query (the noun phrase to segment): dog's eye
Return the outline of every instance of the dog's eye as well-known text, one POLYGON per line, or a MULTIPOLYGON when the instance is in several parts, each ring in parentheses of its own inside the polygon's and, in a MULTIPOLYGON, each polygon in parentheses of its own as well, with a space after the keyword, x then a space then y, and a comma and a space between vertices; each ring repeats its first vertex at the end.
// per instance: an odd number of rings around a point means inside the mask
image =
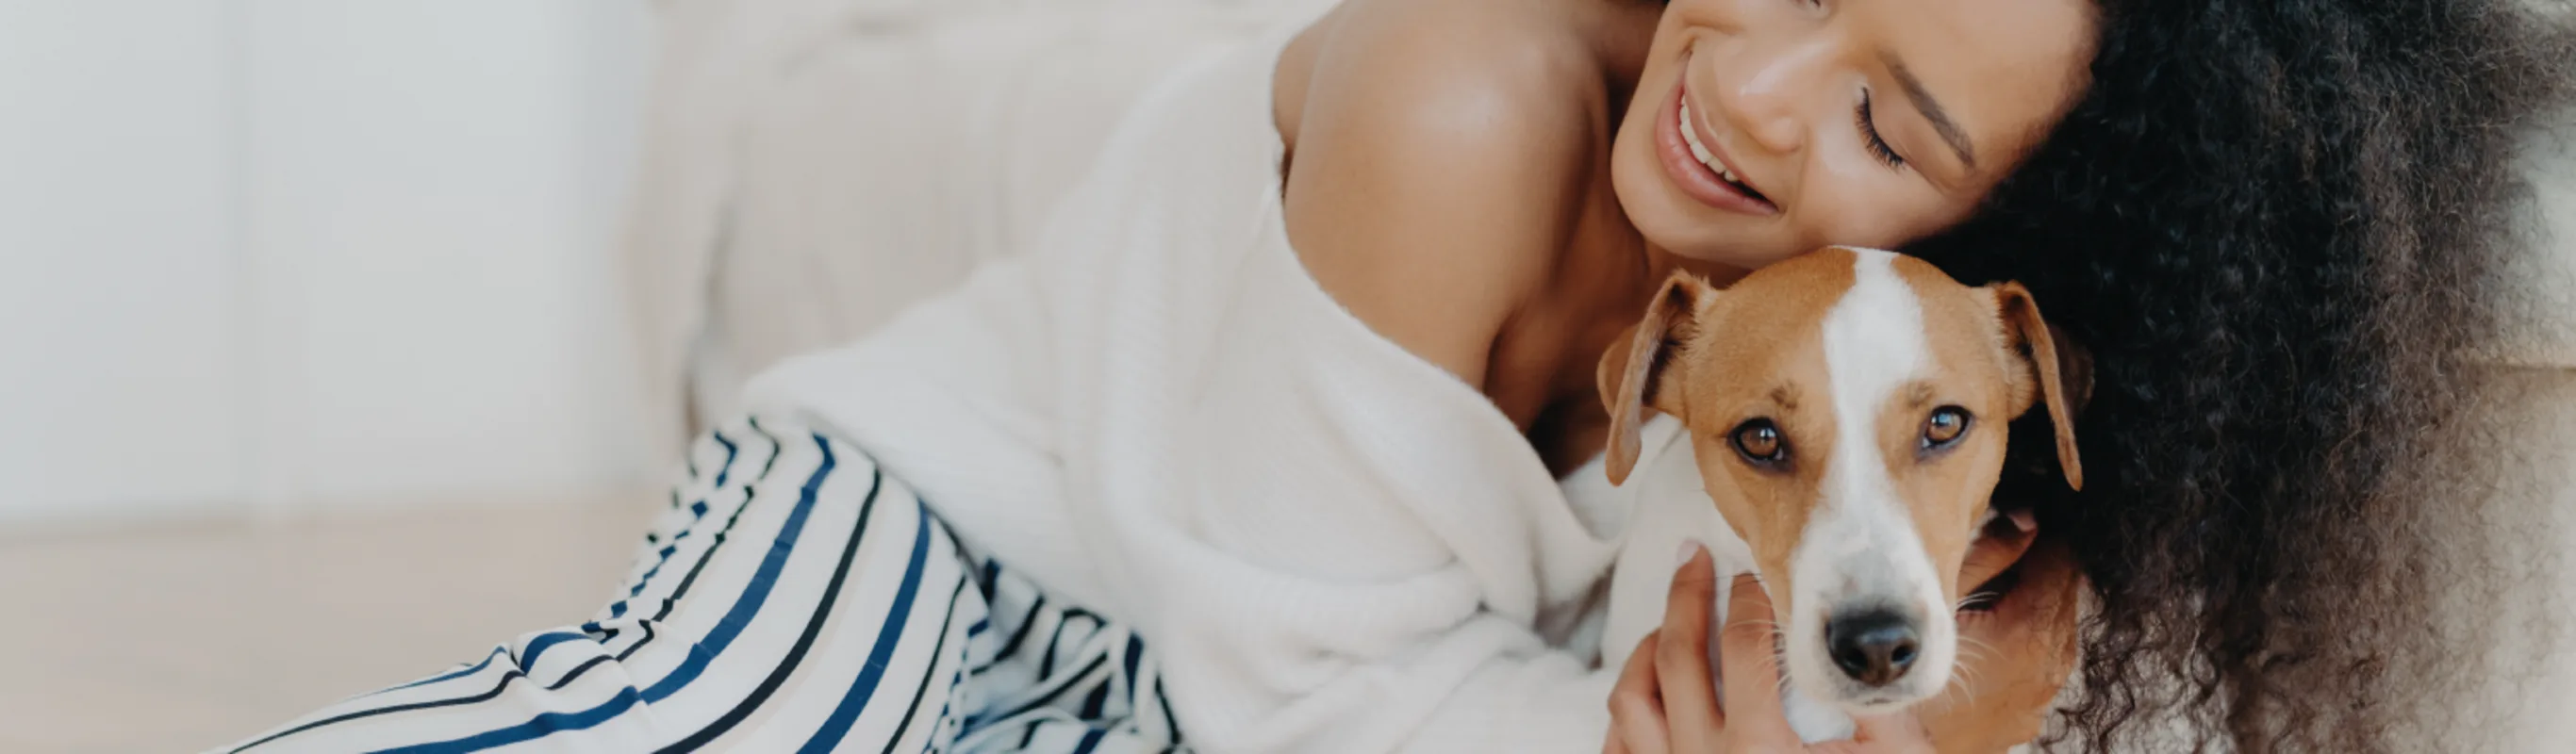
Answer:
POLYGON ((1731 433, 1730 440, 1737 451, 1748 460, 1758 463, 1775 464, 1786 459, 1786 451, 1779 429, 1769 419, 1753 419, 1740 425, 1731 433))
POLYGON ((1945 406, 1934 410, 1926 419, 1923 430, 1923 443, 1925 448, 1935 448, 1954 442, 1965 433, 1970 423, 1970 415, 1962 408, 1955 406, 1945 406))

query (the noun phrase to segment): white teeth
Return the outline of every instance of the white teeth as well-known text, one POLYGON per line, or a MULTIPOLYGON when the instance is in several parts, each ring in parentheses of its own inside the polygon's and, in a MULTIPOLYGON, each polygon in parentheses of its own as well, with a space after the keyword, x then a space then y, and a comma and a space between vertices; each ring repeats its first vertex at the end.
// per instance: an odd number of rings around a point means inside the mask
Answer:
POLYGON ((1714 159, 1713 155, 1704 145, 1696 132, 1695 124, 1690 106, 1686 102, 1680 105, 1680 129, 1686 144, 1696 159, 1713 170, 1723 169, 1714 159))
POLYGON ((1700 141, 1690 107, 1686 101, 1680 104, 1680 129, 1685 142, 1695 159, 1730 183, 1741 183, 1740 178, 1715 158, 1713 153, 1700 141))

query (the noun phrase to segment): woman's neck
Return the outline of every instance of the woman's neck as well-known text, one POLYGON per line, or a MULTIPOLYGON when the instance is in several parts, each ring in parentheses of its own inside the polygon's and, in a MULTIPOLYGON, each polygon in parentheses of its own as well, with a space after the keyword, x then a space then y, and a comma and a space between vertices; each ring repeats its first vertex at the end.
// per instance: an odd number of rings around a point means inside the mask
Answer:
POLYGON ((1725 288, 1749 274, 1750 270, 1730 265, 1686 257, 1646 244, 1641 253, 1645 258, 1646 279, 1650 295, 1676 272, 1688 272, 1701 278, 1718 288, 1725 288))

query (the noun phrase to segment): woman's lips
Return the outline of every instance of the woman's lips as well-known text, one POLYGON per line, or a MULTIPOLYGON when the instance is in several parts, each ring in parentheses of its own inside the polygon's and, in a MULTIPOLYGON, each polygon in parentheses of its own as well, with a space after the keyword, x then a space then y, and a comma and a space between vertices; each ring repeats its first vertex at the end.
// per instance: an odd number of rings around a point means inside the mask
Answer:
POLYGON ((1679 83, 1660 114, 1656 140, 1659 155, 1668 173, 1683 193, 1702 203, 1718 209, 1760 216, 1777 214, 1778 206, 1722 178, 1719 169, 1733 172, 1730 163, 1712 149, 1708 150, 1713 159, 1703 162, 1697 155, 1692 142, 1697 140, 1704 146, 1708 140, 1697 132, 1697 124, 1683 121, 1687 90, 1679 83), (1684 134, 1685 128, 1694 130, 1690 137, 1684 134), (1713 169, 1711 163, 1728 167, 1713 169))

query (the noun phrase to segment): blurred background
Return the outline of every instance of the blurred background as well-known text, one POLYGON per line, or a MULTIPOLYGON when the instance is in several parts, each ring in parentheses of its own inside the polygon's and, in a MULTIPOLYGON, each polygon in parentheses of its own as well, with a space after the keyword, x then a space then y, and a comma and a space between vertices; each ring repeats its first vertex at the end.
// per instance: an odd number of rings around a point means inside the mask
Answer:
MULTIPOLYGON (((1028 239, 1128 104, 1155 80, 1326 0, 0 0, 0 480, 0 753, 198 750, 240 739, 336 699, 436 671, 522 633, 581 621, 614 589, 690 428, 726 414, 743 377, 786 355, 846 341, 1028 239)), ((2500 360, 2542 398, 2518 416, 2537 428, 2515 490, 2541 490, 2536 531, 2576 533, 2576 327, 2516 346, 2500 360)), ((2544 300, 2576 291, 2576 232, 2545 237, 2515 276, 2544 300)), ((2576 225, 2576 161, 2548 155, 2534 161, 2545 220, 2576 225)), ((2576 671, 2529 691, 2539 711, 2576 710, 2576 671)), ((2529 741, 2570 740, 2535 726, 2529 741)))
POLYGON ((525 630, 581 619, 618 576, 663 464, 647 455, 634 350, 625 332, 614 246, 635 173, 657 19, 645 0, 10 0, 0 3, 0 301, 0 670, 0 752, 193 750, 218 744, 369 686, 424 674, 525 630))
POLYGON ((1164 75, 1322 0, 0 0, 0 327, 0 752, 191 751, 238 740, 336 699, 438 671, 522 633, 585 620, 615 588, 691 426, 727 412, 742 377, 785 355, 846 341, 1028 236, 1134 96, 1164 75))
POLYGON ((13 489, 0 499, 0 523, 95 522, 361 506, 469 494, 550 495, 643 483, 633 412, 637 388, 618 318, 612 245, 633 170, 650 59, 652 12, 643 0, 226 3, 203 0, 14 1, 0 4, 0 240, 13 272, 0 278, 0 347, 11 365, 0 393, 0 464, 13 489))

